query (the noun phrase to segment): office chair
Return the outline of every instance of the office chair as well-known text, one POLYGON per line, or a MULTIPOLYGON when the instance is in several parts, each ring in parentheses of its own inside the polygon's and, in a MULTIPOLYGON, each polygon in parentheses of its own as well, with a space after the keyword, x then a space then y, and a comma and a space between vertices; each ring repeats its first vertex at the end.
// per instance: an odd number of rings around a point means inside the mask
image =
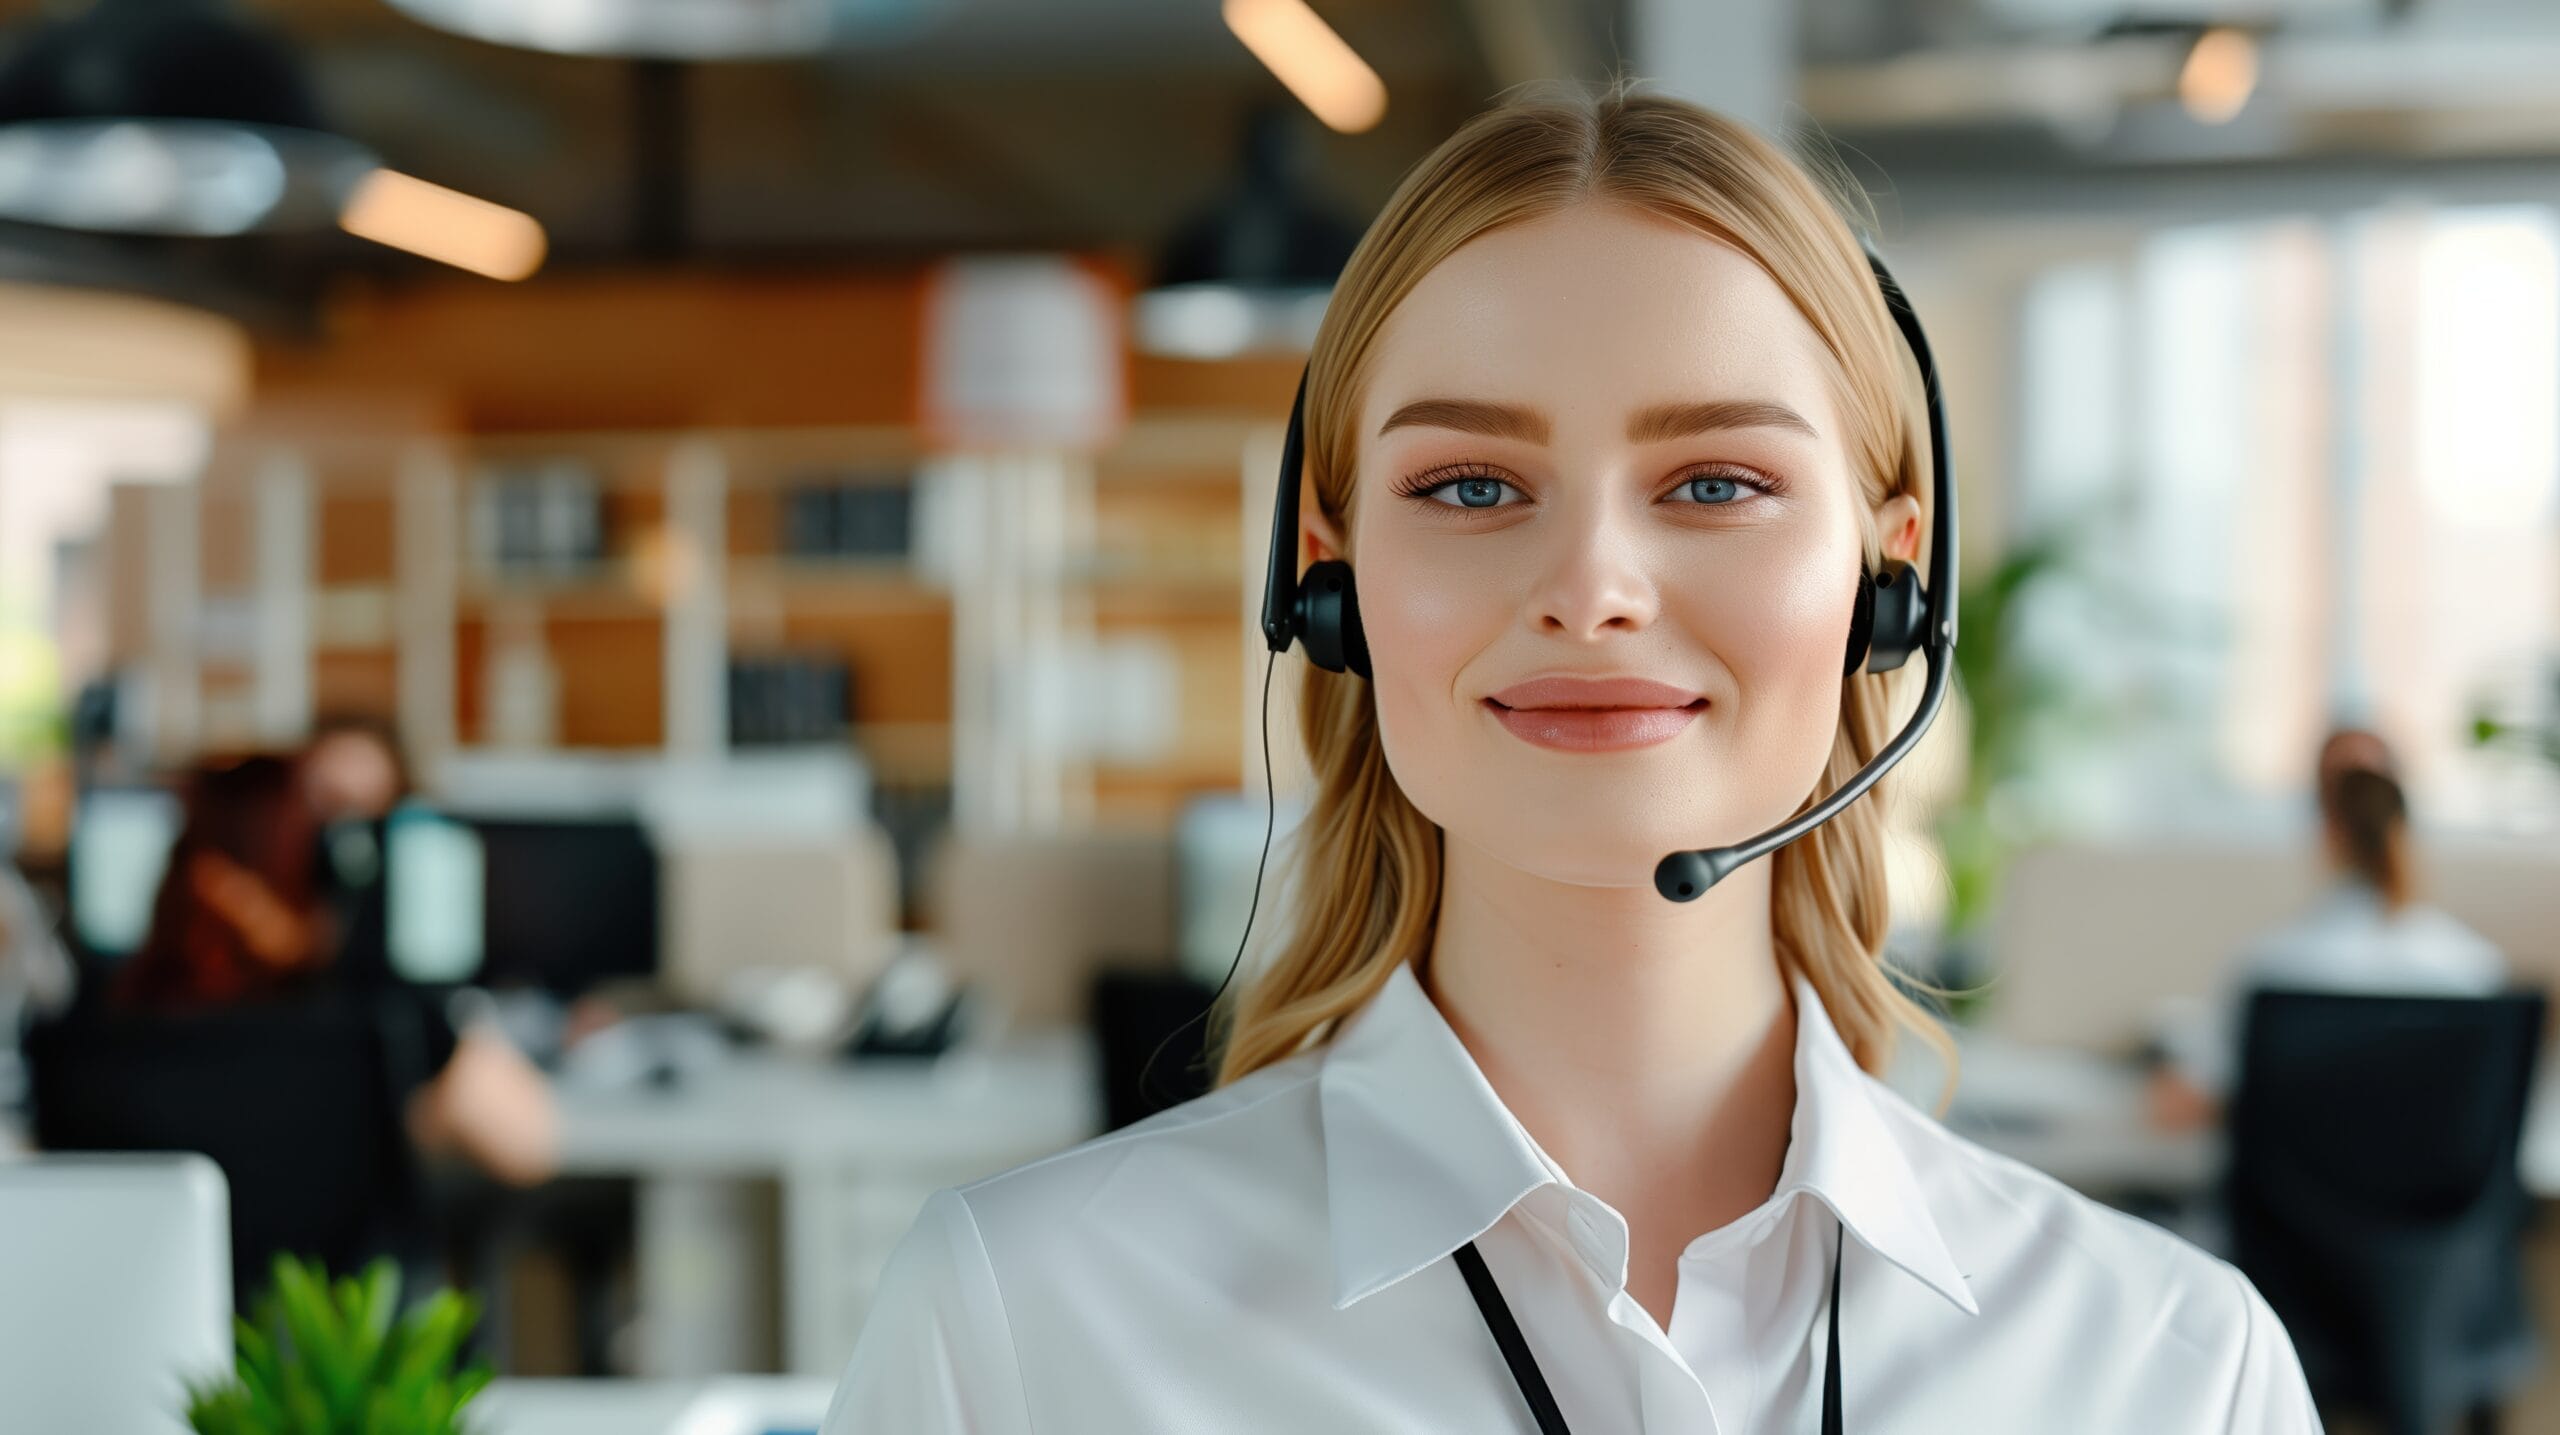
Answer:
POLYGON ((1179 970, 1110 965, 1097 971, 1090 986, 1088 1019, 1098 1050, 1107 1130, 1115 1130, 1209 1091, 1212 1078, 1206 1058, 1207 1012, 1215 989, 1179 970))
POLYGON ((32 1029, 24 1049, 36 1144, 47 1151, 199 1152, 215 1161, 229 1183, 233 1295, 237 1310, 266 1285, 277 1252, 318 1258, 334 1273, 350 1272, 378 1254, 401 1260, 412 1291, 434 1270, 432 1243, 398 1098, 432 1075, 420 1042, 406 1039, 396 1018, 365 1003, 253 1006, 169 1015, 83 1013, 32 1029))
POLYGON ((2392 1435, 2439 1435, 2457 1415, 2476 1433, 2496 1430, 2498 1410, 2538 1358, 2521 1282, 2521 1235, 2533 1207, 2516 1170, 2522 1123, 2545 1016, 2545 994, 2519 990, 2481 999, 2259 990, 2250 997, 2230 1118, 2230 1162, 2225 1183, 2234 1258, 2290 1332, 2315 1398, 2374 1412, 2392 1435))

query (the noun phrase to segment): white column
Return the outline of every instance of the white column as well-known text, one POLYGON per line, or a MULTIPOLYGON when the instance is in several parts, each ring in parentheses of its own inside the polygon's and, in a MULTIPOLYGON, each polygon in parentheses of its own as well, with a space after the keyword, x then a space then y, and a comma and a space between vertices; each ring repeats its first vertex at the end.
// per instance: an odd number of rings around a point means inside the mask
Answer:
MULTIPOLYGON (((1054 630, 1047 635, 1058 660, 1088 684, 1099 653, 1093 587, 1087 583, 1067 581, 1066 569, 1069 554, 1090 557, 1095 552, 1098 522, 1095 467, 1089 458, 1060 454, 1047 483, 1054 495, 1055 517, 1044 572, 1047 576, 1041 605, 1054 615, 1054 630)), ((1051 775, 1057 791, 1054 823, 1071 829, 1092 825, 1098 798, 1091 734, 1078 725, 1079 745, 1051 775)), ((1085 702, 1079 715, 1089 717, 1094 707, 1085 702)), ((1087 695, 1084 682, 1072 686, 1081 696, 1087 695)))
POLYGON ((301 454, 281 447, 261 457, 252 492, 255 611, 253 662, 253 706, 255 729, 262 742, 283 747, 299 740, 309 732, 313 703, 311 610, 315 543, 312 475, 301 454))
POLYGON ((1004 553, 999 541, 1000 505, 989 501, 994 481, 988 461, 978 455, 950 455, 929 460, 919 471, 920 522, 917 559, 950 588, 952 612, 952 796, 954 829, 981 835, 1010 829, 1013 816, 1000 711, 1009 691, 1002 671, 1014 658, 1001 620, 1004 553))
POLYGON ((669 456, 666 501, 667 526, 663 676, 666 750, 672 756, 718 759, 727 749, 726 514, 727 474, 725 457, 713 441, 698 438, 679 445, 669 456))
POLYGON ((2329 667, 2324 723, 2370 723, 2374 717, 2372 693, 2363 666, 2364 611, 2362 554, 2365 550, 2364 500, 2371 466, 2365 436, 2373 396, 2365 369, 2362 224, 2352 217, 2331 220, 2322 232, 2329 259, 2329 320, 2327 344, 2332 383, 2327 438, 2331 448, 2329 512, 2327 648, 2329 667))
POLYGON ((196 482, 147 489, 150 614, 147 668, 154 756, 163 763, 175 764, 192 758, 199 738, 198 720, 201 703, 198 618, 201 601, 200 548, 200 494, 196 482))
MULTIPOLYGON (((652 1379, 698 1379, 718 1374, 769 1369, 775 1360, 774 1310, 760 1275, 773 1258, 771 1208, 753 1181, 728 1174, 666 1171, 644 1176, 635 1188, 635 1236, 640 1332, 637 1373, 652 1379)), ((785 1280, 824 1273, 785 1271, 785 1280)))
POLYGON ((1052 831, 1091 811, 1090 782, 1081 801, 1070 795, 1079 768, 1083 704, 1072 664, 1091 651, 1091 605, 1071 592, 1064 568, 1073 543, 1090 544, 1091 472, 1053 453, 1015 451, 950 457, 935 466, 948 542, 940 545, 952 588, 954 639, 954 823, 965 830, 984 832, 1052 831))
POLYGON ((1794 128, 1789 118, 1797 97, 1797 13, 1790 0, 1632 0, 1630 12, 1639 76, 1656 83, 1654 88, 1746 121, 1774 139, 1784 139, 1794 128))
POLYGON ((420 440, 405 447, 395 468, 395 623, 399 731, 421 780, 429 781, 457 744, 455 641, 460 498, 453 457, 441 444, 420 440))

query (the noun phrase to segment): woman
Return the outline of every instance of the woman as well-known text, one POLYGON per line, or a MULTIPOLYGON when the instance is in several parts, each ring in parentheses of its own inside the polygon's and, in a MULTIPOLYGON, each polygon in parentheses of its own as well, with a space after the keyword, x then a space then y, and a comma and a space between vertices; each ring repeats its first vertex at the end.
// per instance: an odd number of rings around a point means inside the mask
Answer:
POLYGON ((547 1082, 502 1035, 475 1025, 457 1031, 440 1004, 413 992, 342 991, 332 980, 337 934, 325 902, 320 818, 298 765, 279 757, 262 755, 201 766, 189 781, 180 833, 172 849, 145 942, 117 976, 109 998, 113 1010, 181 1012, 252 1002, 361 1000, 373 1003, 405 1028, 393 1040, 422 1054, 420 1080, 396 1114, 422 1151, 460 1156, 499 1180, 528 1186, 548 1178, 555 1163, 556 1115, 547 1082))
POLYGON ((2390 750, 2371 732, 2346 728, 2323 742, 2316 772, 2321 843, 2328 884, 2296 919, 2257 940, 2234 964, 2205 1018, 2169 1034, 2171 1064, 2156 1070, 2150 1094, 2151 1121, 2161 1130, 2182 1131, 2218 1124, 2238 1071, 2241 1018, 2250 992, 2260 988, 2448 996, 2486 996, 2508 984, 2507 961, 2494 944, 2420 896, 2405 796, 2394 776, 2390 750))
POLYGON ((1672 99, 1619 95, 1513 104, 1474 119, 1409 174, 1343 271, 1309 361, 1303 556, 1355 563, 1371 680, 1313 671, 1300 710, 1318 787, 1297 851, 1295 927, 1224 1017, 1222 1086, 1205 1097, 1050 1159, 934 1196, 886 1270, 826 1430, 971 1431, 1810 1431, 1839 1370, 1842 1420, 1862 1431, 2316 1431, 2289 1342, 2256 1293, 2225 1263, 1955 1138, 1878 1082, 1900 1024, 1944 1042, 1878 963, 1887 917, 1877 805, 1867 802, 1679 904, 1652 885, 1663 853, 1741 839, 1803 811, 1876 754, 1890 730, 1886 679, 1841 676, 1862 568, 1918 556, 1929 455, 1909 364, 1856 239, 1810 177, 1744 126, 1672 99), (1541 1416, 1469 1267, 1475 1251, 1557 1407, 1541 1416))

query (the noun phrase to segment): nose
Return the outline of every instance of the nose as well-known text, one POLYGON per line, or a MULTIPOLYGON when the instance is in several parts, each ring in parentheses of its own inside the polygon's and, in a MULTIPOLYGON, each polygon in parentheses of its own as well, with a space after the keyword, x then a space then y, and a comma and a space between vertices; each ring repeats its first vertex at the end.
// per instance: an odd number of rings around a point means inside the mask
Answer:
POLYGON ((1614 502, 1597 499, 1559 504, 1527 598, 1527 617, 1540 631, 1587 642, 1614 631, 1636 632, 1648 625, 1659 611, 1659 588, 1648 568, 1646 546, 1621 517, 1614 502))

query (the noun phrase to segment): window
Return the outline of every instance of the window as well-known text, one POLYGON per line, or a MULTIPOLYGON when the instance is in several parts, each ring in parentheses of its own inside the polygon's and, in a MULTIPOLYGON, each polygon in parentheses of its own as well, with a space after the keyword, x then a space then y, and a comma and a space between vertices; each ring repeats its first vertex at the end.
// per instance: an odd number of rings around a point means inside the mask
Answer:
POLYGON ((2074 580, 2045 588, 2020 612, 2022 650, 2115 721, 2037 768, 2051 817, 2082 827, 2274 827, 2298 813, 2313 745, 2334 720, 2375 724, 2399 747, 2424 818, 2444 825, 2531 830, 2560 818, 2560 778, 2522 754, 2478 749, 2468 727, 2484 704, 2512 717, 2538 717, 2560 657, 2560 222, 2543 206, 2379 210, 2347 217, 2201 225, 2151 232, 2119 259, 2078 260, 2038 274, 2021 305, 2017 537, 2069 531, 2074 580))

